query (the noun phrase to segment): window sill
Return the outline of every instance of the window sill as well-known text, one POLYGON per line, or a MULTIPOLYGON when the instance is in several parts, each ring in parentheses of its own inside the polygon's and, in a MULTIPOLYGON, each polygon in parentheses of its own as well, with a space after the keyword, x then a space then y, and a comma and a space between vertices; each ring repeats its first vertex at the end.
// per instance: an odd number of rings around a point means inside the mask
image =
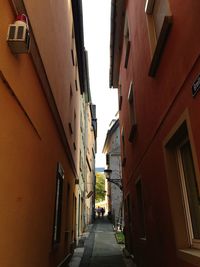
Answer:
POLYGON ((190 263, 194 265, 200 266, 200 250, 196 249, 189 248, 187 249, 179 249, 177 253, 178 257, 182 260, 186 262, 190 263))
POLYGON ((129 142, 133 143, 136 132, 137 126, 135 123, 131 126, 131 128, 129 136, 129 142))
POLYGON ((147 241, 146 237, 140 237, 140 241, 142 242, 146 242, 147 241))

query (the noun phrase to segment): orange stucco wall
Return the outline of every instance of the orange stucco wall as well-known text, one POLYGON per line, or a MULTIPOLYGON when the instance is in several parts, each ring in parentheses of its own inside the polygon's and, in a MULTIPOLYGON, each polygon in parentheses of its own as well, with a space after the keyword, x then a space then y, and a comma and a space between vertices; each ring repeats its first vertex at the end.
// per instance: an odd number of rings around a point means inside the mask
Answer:
POLYGON ((72 12, 71 1, 54 2, 46 0, 42 1, 36 0, 37 1, 25 0, 24 2, 33 31, 48 78, 58 109, 65 131, 67 138, 68 138, 74 162, 78 162, 78 155, 77 150, 74 150, 73 143, 75 141, 77 146, 78 141, 77 136, 71 135, 69 131, 69 123, 73 124, 74 111, 76 108, 77 123, 79 120, 79 102, 80 90, 76 90, 75 79, 78 81, 78 74, 77 63, 74 67, 72 64, 71 49, 73 49, 75 61, 76 63, 76 51, 73 38, 72 37, 73 19, 72 12), (70 99, 70 85, 71 86, 73 95, 70 99))
MULTIPOLYGON (((35 267, 56 266, 69 252, 69 245, 71 241, 72 222, 71 218, 72 210, 72 195, 75 179, 58 134, 56 126, 34 68, 30 55, 20 55, 16 56, 12 54, 6 42, 7 29, 9 24, 15 20, 14 14, 8 1, 0 1, 1 16, 0 21, 0 70, 6 80, 6 83, 0 78, 0 152, 0 211, 1 209, 0 232, 1 236, 0 243, 0 266, 9 267, 13 266, 18 267, 35 267), (65 172, 63 200, 62 232, 60 244, 55 248, 52 247, 52 234, 54 215, 54 211, 56 183, 56 174, 57 162, 60 162, 65 172), (64 231, 70 231, 68 244, 64 244, 64 231), (70 184, 70 191, 69 202, 66 203, 67 184, 70 184)), ((61 94, 61 86, 58 81, 51 81, 58 90, 56 94, 53 86, 56 99, 61 98, 59 104, 63 98, 61 94)), ((62 74, 62 68, 69 69, 68 65, 64 66, 61 65, 58 69, 62 74)), ((64 114, 64 109, 62 106, 59 111, 64 114)), ((55 72, 53 77, 58 76, 58 72, 55 72)), ((45 63, 47 65, 47 59, 44 55, 45 63)), ((49 40, 44 42, 49 44, 49 40)), ((71 75, 71 73, 66 72, 66 74, 71 75)), ((65 114, 69 113, 66 109, 65 114)), ((52 74, 53 70, 49 72, 52 74)))

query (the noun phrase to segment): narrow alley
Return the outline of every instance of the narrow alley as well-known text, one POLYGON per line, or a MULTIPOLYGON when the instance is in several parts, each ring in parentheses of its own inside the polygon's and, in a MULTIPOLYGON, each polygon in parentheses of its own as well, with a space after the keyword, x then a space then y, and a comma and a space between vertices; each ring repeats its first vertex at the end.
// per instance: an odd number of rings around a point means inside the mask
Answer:
POLYGON ((74 255, 70 263, 69 262, 69 267, 135 267, 135 266, 132 260, 124 255, 123 251, 124 245, 117 243, 115 235, 115 231, 113 230, 113 226, 108 219, 105 217, 103 218, 96 219, 95 223, 88 226, 88 232, 84 235, 81 244, 77 248, 74 253, 74 255))
POLYGON ((0 206, 0 267, 196 267, 200 266, 200 117, 200 10, 200 0, 33 0, 0 0, 0 206))

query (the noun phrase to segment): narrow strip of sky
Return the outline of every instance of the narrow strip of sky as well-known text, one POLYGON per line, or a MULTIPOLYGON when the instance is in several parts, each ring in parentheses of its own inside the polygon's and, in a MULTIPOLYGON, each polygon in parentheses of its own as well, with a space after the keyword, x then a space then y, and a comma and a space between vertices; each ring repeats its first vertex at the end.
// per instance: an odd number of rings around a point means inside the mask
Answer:
POLYGON ((117 91, 114 89, 109 89, 109 67, 110 57, 109 53, 110 41, 110 19, 111 1, 107 0, 83 0, 83 11, 84 31, 85 47, 88 52, 89 64, 90 85, 93 104, 96 104, 97 110, 98 130, 97 135, 97 146, 96 167, 105 167, 105 155, 102 154, 102 151, 106 136, 107 131, 109 127, 111 120, 115 118, 115 115, 118 109, 117 91))

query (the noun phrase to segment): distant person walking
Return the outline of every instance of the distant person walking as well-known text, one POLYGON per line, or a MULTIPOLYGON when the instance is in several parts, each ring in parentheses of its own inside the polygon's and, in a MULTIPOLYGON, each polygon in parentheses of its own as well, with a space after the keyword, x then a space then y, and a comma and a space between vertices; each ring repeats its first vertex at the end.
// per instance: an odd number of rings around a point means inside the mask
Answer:
POLYGON ((105 210, 102 206, 101 210, 101 214, 103 218, 104 216, 105 210))
POLYGON ((101 208, 98 206, 97 210, 98 218, 100 218, 101 212, 101 208))

